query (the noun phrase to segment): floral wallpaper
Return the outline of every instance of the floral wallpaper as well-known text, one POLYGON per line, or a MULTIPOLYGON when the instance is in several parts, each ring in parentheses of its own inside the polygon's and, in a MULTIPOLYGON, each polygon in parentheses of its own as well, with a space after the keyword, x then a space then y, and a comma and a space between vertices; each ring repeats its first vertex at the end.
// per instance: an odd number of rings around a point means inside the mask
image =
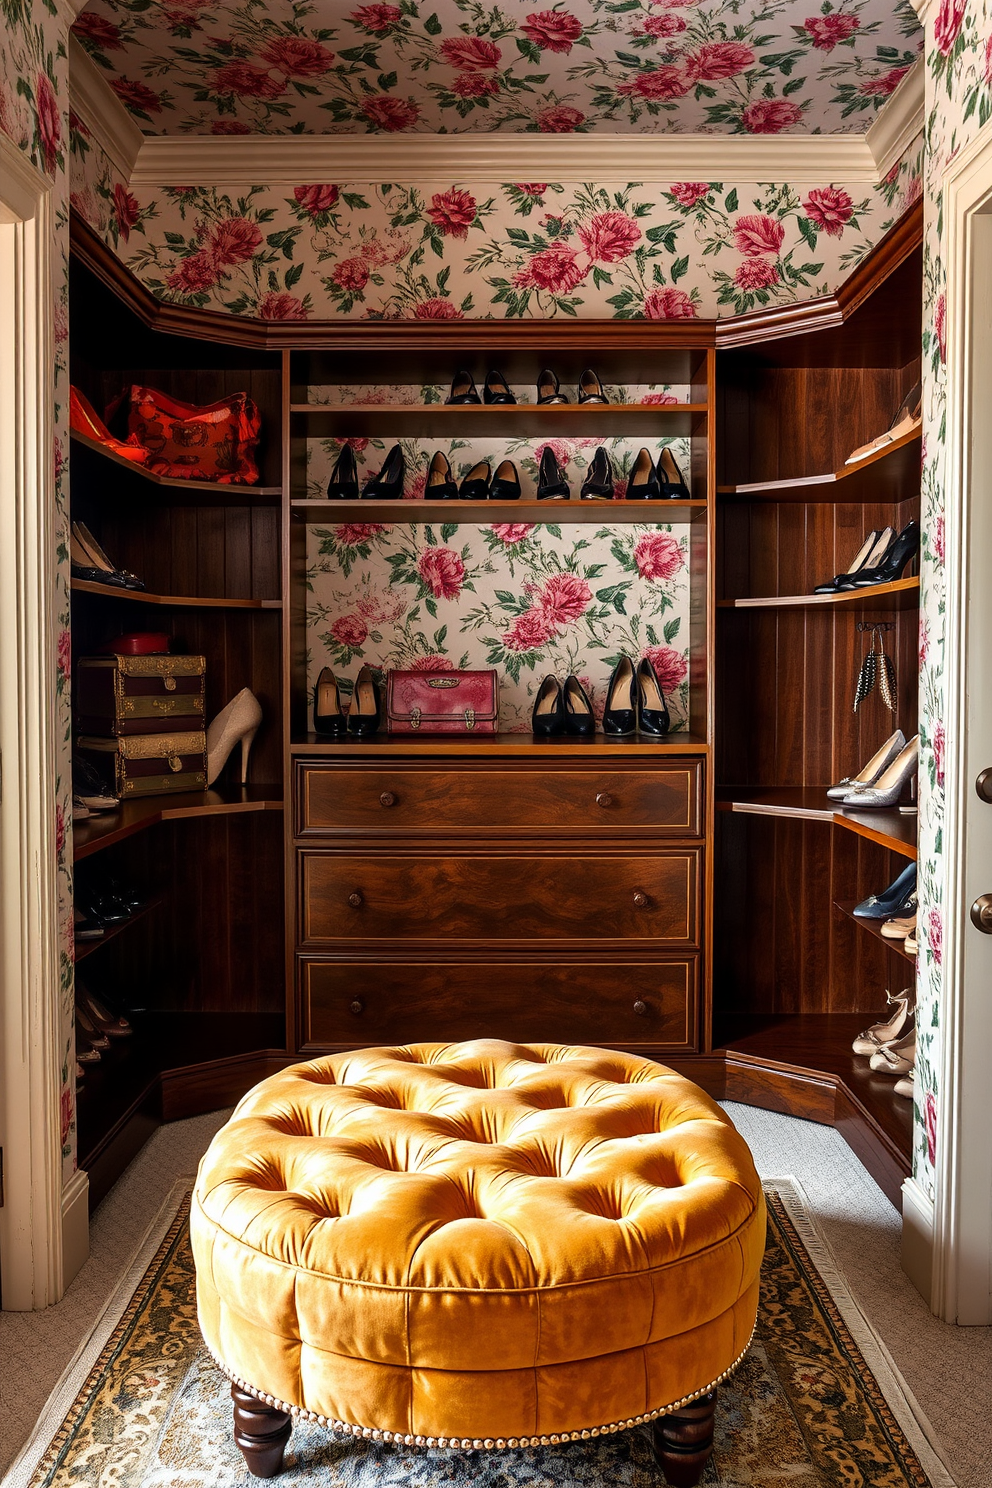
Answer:
POLYGON ((308 527, 308 664, 311 689, 322 666, 331 666, 346 697, 361 666, 368 662, 382 676, 386 669, 456 669, 496 667, 500 674, 500 723, 503 731, 529 731, 533 699, 545 675, 578 675, 601 719, 610 673, 622 655, 653 660, 676 730, 688 727, 688 528, 685 524, 609 526, 517 523, 388 525, 351 522, 308 527))
POLYGON ((227 190, 220 186, 128 189, 80 129, 73 134, 73 205, 144 284, 162 300, 269 320, 520 318, 578 317, 669 319, 715 318, 832 293, 919 193, 919 145, 913 146, 879 186, 809 183, 674 182, 664 187, 623 182, 482 185, 444 180, 419 184, 337 183, 227 190))
POLYGON ((71 812, 72 808, 69 697, 70 662, 67 450, 68 250, 68 76, 64 26, 51 7, 31 5, 25 0, 0 0, 0 128, 53 182, 55 233, 52 256, 52 290, 55 306, 55 356, 53 383, 55 437, 52 455, 55 475, 55 549, 51 555, 51 573, 59 631, 56 653, 51 659, 56 711, 56 843, 58 882, 60 1036, 62 1047, 60 1114, 64 1180, 70 1177, 75 1167, 75 1120, 71 812))
POLYGON ((540 132, 862 132, 895 88, 921 46, 919 25, 908 0, 586 0, 508 0, 499 7, 480 0, 378 0, 349 7, 322 0, 288 0, 278 8, 258 0, 173 0, 152 7, 147 0, 95 0, 77 20, 73 30, 146 133, 337 133, 513 131, 540 132))

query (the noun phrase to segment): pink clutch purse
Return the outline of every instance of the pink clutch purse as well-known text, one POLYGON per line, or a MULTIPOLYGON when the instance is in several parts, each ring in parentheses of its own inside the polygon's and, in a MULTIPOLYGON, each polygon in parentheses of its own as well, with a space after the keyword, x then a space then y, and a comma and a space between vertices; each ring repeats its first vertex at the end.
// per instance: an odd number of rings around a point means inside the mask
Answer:
POLYGON ((389 672, 387 682, 387 730, 391 733, 497 733, 499 717, 499 684, 496 669, 457 671, 426 671, 398 670, 389 672))

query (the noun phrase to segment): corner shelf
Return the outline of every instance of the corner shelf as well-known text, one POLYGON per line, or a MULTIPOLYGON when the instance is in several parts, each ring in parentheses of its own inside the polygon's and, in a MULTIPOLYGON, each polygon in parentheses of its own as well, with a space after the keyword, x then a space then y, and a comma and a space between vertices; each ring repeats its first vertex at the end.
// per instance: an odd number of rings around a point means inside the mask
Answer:
POLYGON ((717 487, 719 496, 742 501, 876 503, 906 500, 906 490, 914 481, 918 486, 920 471, 921 428, 916 428, 854 466, 846 466, 838 471, 821 475, 717 487))
POLYGON ((125 802, 114 811, 84 819, 73 826, 73 860, 77 862, 161 822, 188 818, 265 811, 283 811, 282 786, 237 786, 224 790, 216 787, 205 791, 149 796, 125 802))
POLYGON ((163 902, 163 897, 159 895, 154 897, 131 914, 126 921, 108 928, 103 936, 95 939, 76 942, 74 949, 74 963, 77 967, 81 962, 128 930, 134 924, 149 914, 163 902))
POLYGON ((717 607, 723 609, 758 609, 779 608, 903 610, 918 607, 920 583, 918 576, 841 593, 728 599, 717 600, 717 607))
POLYGON ((282 495, 282 486, 255 486, 173 478, 162 476, 107 448, 99 442, 74 429, 70 429, 70 437, 73 443, 114 465, 129 471, 144 482, 164 490, 188 493, 194 499, 188 504, 209 505, 279 505, 282 495))
POLYGON ((73 591, 109 598, 174 608, 185 607, 267 610, 282 610, 282 600, 234 599, 213 597, 173 596, 126 589, 72 577, 70 586, 73 591))
POLYGON ((877 940, 887 949, 895 953, 911 965, 915 965, 916 957, 905 951, 903 941, 883 936, 881 932, 881 926, 884 921, 867 919, 857 916, 853 912, 857 901, 835 901, 835 908, 854 921, 856 925, 877 940))
POLYGON ((306 420, 309 437, 346 437, 355 433, 357 424, 399 437, 455 437, 469 435, 496 435, 511 431, 514 437, 580 436, 590 431, 618 436, 636 434, 658 440, 706 433, 708 410, 706 403, 658 404, 579 404, 547 405, 527 404, 497 405, 389 404, 291 404, 290 414, 306 420))
POLYGON ((290 502, 292 516, 308 523, 352 522, 379 523, 457 523, 489 525, 495 522, 518 522, 535 524, 679 523, 705 521, 708 505, 705 500, 617 501, 610 502, 525 500, 506 502, 482 501, 333 501, 299 498, 290 502))
POLYGON ((834 821, 845 829, 874 842, 900 855, 915 861, 917 857, 918 818, 916 812, 903 813, 896 807, 868 811, 850 812, 841 810, 834 813, 834 821))
POLYGON ((915 860, 917 856, 917 813, 903 813, 897 808, 880 808, 874 811, 849 812, 836 808, 826 795, 827 785, 810 787, 718 787, 716 810, 828 822, 866 838, 902 856, 915 860))

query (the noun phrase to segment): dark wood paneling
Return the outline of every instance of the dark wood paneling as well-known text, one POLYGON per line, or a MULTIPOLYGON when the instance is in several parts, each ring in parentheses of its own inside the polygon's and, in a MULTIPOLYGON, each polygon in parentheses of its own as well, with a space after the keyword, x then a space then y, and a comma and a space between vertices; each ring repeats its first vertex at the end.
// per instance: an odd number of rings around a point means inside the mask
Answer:
POLYGON ((506 1038, 515 1041, 622 1044, 630 1048, 644 1043, 684 1051, 695 1046, 698 957, 647 962, 617 961, 594 963, 561 958, 552 963, 519 962, 503 956, 497 964, 487 961, 422 963, 301 958, 300 966, 302 1040, 308 1050, 342 1045, 416 1042, 428 1028, 432 1039, 506 1038))

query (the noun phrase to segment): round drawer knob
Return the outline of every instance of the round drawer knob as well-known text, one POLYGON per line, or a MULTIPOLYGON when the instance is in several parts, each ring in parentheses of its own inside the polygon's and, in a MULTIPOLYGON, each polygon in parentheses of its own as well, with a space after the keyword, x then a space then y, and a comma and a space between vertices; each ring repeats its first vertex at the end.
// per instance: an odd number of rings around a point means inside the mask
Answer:
POLYGON ((392 792, 387 790, 381 793, 379 799, 381 805, 385 808, 393 807, 397 801, 396 795, 392 792))
POLYGON ((647 905, 648 900, 646 895, 640 891, 636 891, 633 896, 633 902, 636 907, 643 907, 647 905))
POLYGON ((601 792, 596 795, 595 800, 597 805, 604 809, 609 808, 613 803, 613 796, 608 792, 601 792))
POLYGON ((352 906, 357 908, 361 906, 363 902, 363 897, 361 893, 357 891, 355 891, 348 896, 348 903, 352 906))
POLYGON ((648 1005, 642 1000, 636 1000, 633 1005, 633 1010, 637 1016, 646 1016, 648 1012, 648 1005))
POLYGON ((364 1004, 362 1000, 356 998, 350 1002, 349 1011, 356 1016, 361 1015, 364 1011, 364 1004))

